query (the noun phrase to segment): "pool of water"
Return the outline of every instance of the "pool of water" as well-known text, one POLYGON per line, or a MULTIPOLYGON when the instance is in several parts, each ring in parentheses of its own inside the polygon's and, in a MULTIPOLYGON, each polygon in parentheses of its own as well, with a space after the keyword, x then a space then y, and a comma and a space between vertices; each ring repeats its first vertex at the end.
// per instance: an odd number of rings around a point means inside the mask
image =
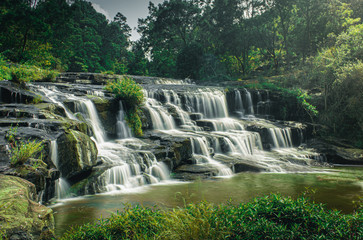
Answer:
POLYGON ((141 204, 145 206, 152 206, 156 205, 162 208, 170 208, 184 205, 186 203, 196 202, 204 200, 214 203, 227 203, 229 200, 236 204, 242 202, 246 202, 256 197, 265 195, 271 193, 279 193, 285 196, 297 197, 309 189, 311 193, 309 195, 315 202, 324 203, 329 209, 338 209, 345 213, 351 213, 355 207, 353 201, 363 197, 363 167, 352 168, 340 167, 327 170, 329 172, 309 173, 279 174, 263 173, 241 173, 229 178, 221 178, 210 180, 203 180, 187 183, 172 183, 155 185, 137 189, 131 192, 118 192, 81 197, 61 202, 55 205, 51 206, 54 212, 56 227, 56 235, 62 235, 71 225, 78 225, 93 221, 101 217, 107 217, 118 210, 122 210, 125 206, 141 204))

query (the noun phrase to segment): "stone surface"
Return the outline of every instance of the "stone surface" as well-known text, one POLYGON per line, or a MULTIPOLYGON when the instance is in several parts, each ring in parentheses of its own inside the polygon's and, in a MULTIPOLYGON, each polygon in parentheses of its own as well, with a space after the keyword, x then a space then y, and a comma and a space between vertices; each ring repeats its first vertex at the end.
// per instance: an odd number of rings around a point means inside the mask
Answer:
POLYGON ((83 179, 89 175, 93 166, 97 165, 97 150, 96 145, 89 136, 81 132, 72 130, 68 130, 58 138, 57 142, 58 144, 58 168, 61 173, 61 176, 67 179, 72 183, 74 183, 83 179))
POLYGON ((319 152, 325 155, 328 162, 333 164, 354 165, 363 165, 363 149, 357 149, 340 141, 336 139, 329 139, 331 140, 323 139, 313 139, 308 142, 308 146, 315 149, 319 152))
POLYGON ((0 235, 3 231, 9 239, 50 239, 53 237, 54 223, 53 213, 51 209, 44 206, 36 202, 37 197, 34 184, 20 178, 11 176, 0 175, 0 235))

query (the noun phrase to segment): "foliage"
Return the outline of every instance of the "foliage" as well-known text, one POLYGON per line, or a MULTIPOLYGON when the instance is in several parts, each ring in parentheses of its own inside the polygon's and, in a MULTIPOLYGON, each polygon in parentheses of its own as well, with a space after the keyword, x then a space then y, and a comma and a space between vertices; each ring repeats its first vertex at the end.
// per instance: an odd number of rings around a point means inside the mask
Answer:
POLYGON ((142 136, 142 124, 140 118, 138 114, 139 108, 144 102, 144 96, 142 88, 133 80, 127 77, 123 77, 122 79, 116 79, 118 80, 108 82, 104 89, 114 94, 116 99, 121 100, 126 104, 126 120, 131 129, 132 129, 135 136, 142 136))
POLYGON ((15 142, 11 148, 10 151, 10 156, 11 164, 12 166, 16 166, 24 164, 29 158, 31 158, 35 157, 38 153, 42 151, 44 146, 42 141, 32 140, 34 141, 25 141, 15 142))
POLYGON ((54 70, 49 70, 38 68, 40 67, 25 65, 12 65, 10 68, 11 79, 8 80, 10 80, 17 83, 24 84, 28 82, 35 81, 54 81, 59 74, 60 73, 54 70))
POLYGON ((116 98, 121 100, 126 103, 127 107, 130 108, 135 108, 139 106, 143 103, 144 99, 144 97, 142 89, 135 81, 130 78, 126 77, 122 77, 122 79, 116 79, 118 80, 108 82, 106 86, 105 85, 105 90, 106 90, 114 94, 116 98))
POLYGON ((13 128, 11 128, 7 131, 6 136, 6 137, 10 145, 10 164, 14 167, 23 165, 28 159, 32 158, 36 158, 38 155, 43 149, 44 145, 43 146, 43 141, 33 140, 34 141, 27 140, 23 140, 17 141, 15 137, 17 132, 17 127, 13 128))
POLYGON ((4 58, 2 54, 0 54, 0 81, 9 79, 11 78, 10 69, 10 68, 7 63, 5 58, 4 58))
POLYGON ((104 15, 96 11, 90 2, 83 0, 68 1, 64 0, 36 1, 31 5, 29 1, 23 0, 3 0, 0 6, 0 52, 4 54, 10 61, 30 65, 35 65, 39 67, 59 70, 100 72, 106 70, 111 70, 120 73, 118 63, 124 63, 128 58, 129 37, 131 29, 126 23, 126 19, 121 13, 117 13, 113 21, 108 21, 104 15))
POLYGON ((128 124, 135 136, 140 137, 143 135, 142 128, 142 123, 140 117, 138 113, 138 109, 130 109, 127 111, 126 120, 128 124))
POLYGON ((233 205, 214 205, 204 202, 196 204, 189 204, 182 208, 165 211, 137 206, 133 208, 129 207, 107 219, 101 219, 94 223, 89 223, 79 227, 74 227, 61 238, 65 240, 72 239, 257 239, 336 239, 359 239, 362 235, 362 212, 360 208, 355 214, 345 215, 335 210, 326 210, 323 205, 312 203, 304 195, 295 200, 288 197, 273 194, 261 198, 257 198, 247 204, 233 205))

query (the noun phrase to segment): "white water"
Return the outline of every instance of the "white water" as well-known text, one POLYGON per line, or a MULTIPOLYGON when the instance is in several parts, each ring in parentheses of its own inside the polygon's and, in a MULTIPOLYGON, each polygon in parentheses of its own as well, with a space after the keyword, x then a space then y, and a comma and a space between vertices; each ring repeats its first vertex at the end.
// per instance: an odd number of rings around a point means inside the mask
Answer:
POLYGON ((120 109, 117 116, 116 131, 117 129, 117 137, 120 139, 127 138, 131 138, 132 136, 131 130, 127 124, 125 120, 125 114, 123 106, 123 104, 120 100, 119 105, 119 109, 120 109))
MULTIPOLYGON (((231 176, 233 172, 231 168, 223 164, 226 160, 230 162, 237 161, 241 164, 254 167, 267 172, 308 171, 307 166, 312 165, 320 156, 300 151, 292 146, 291 130, 289 127, 279 128, 272 123, 267 127, 273 147, 273 151, 269 152, 263 150, 261 136, 256 132, 246 131, 246 121, 229 118, 226 97, 222 90, 206 88, 202 89, 197 88, 192 91, 182 93, 171 90, 145 90, 146 101, 145 106, 150 115, 153 129, 163 134, 190 139, 195 164, 204 165, 218 169, 218 176, 231 176), (193 119, 190 114, 194 114, 193 119), (197 113, 200 117, 196 118, 197 113)), ((96 109, 92 101, 88 99, 69 94, 62 93, 53 86, 52 90, 40 88, 43 93, 56 104, 63 107, 67 113, 72 119, 76 119, 73 114, 60 102, 65 98, 76 102, 75 109, 82 114, 92 127, 94 137, 99 153, 98 158, 110 166, 99 178, 107 192, 131 190, 146 185, 169 180, 170 172, 164 164, 158 161, 152 153, 146 150, 149 146, 140 140, 132 138, 131 132, 124 120, 124 113, 121 102, 116 124, 118 139, 114 141, 107 139, 106 135, 96 109)), ((245 96, 248 108, 244 109, 241 95, 235 94, 235 103, 236 109, 247 114, 254 115, 252 95, 246 90, 245 96)), ((63 179, 57 182, 57 196, 62 199, 67 195, 63 189, 68 189, 63 179)), ((58 165, 56 150, 56 142, 51 142, 51 158, 55 165, 58 165)), ((254 118, 250 121, 260 122, 259 118, 254 118)))
MULTIPOLYGON (((63 107, 68 116, 73 119, 77 119, 72 112, 67 109, 61 101, 62 98, 70 99, 75 101, 75 110, 83 115, 92 128, 94 140, 98 149, 98 158, 112 166, 100 177, 107 191, 111 191, 128 189, 152 183, 157 183, 164 180, 168 180, 170 173, 166 166, 157 162, 155 156, 150 152, 141 152, 125 147, 122 139, 132 137, 131 132, 124 120, 124 114, 121 102, 117 120, 117 133, 120 140, 112 141, 108 140, 99 117, 95 106, 90 99, 79 97, 72 94, 66 94, 61 92, 55 87, 49 89, 39 86, 37 89, 57 105, 63 107), (143 174, 138 163, 145 161, 149 162, 143 174), (148 159, 142 159, 146 157, 148 159)), ((68 197, 68 190, 70 187, 65 179, 61 178, 56 181, 56 195, 57 199, 62 199, 68 197)), ((59 163, 57 151, 57 141, 51 141, 51 159, 57 167, 59 163)), ((140 145, 141 141, 130 139, 134 145, 140 145)))
POLYGON ((50 152, 51 156, 51 160, 56 168, 58 168, 58 147, 57 140, 53 140, 51 141, 50 152))
POLYGON ((59 178, 59 179, 55 181, 55 195, 57 199, 64 199, 68 197, 69 197, 69 193, 70 185, 64 178, 59 178))
MULTIPOLYGON (((182 124, 168 128, 161 125, 162 119, 156 119, 151 116, 154 130, 162 131, 164 133, 172 136, 187 137, 191 140, 193 151, 193 158, 197 164, 204 164, 215 165, 214 167, 219 170, 219 175, 228 175, 232 172, 230 168, 222 164, 220 160, 227 159, 232 160, 233 158, 259 168, 264 171, 275 172, 298 171, 307 171, 306 167, 300 165, 311 165, 314 158, 314 153, 308 151, 304 153, 300 150, 293 148, 291 132, 291 127, 280 128, 265 120, 262 121, 254 116, 254 107, 251 94, 247 89, 244 89, 244 96, 247 108, 244 109, 241 92, 236 90, 234 94, 235 107, 237 111, 242 113, 243 119, 259 123, 266 124, 266 128, 271 138, 271 143, 274 151, 270 152, 263 151, 262 141, 260 135, 256 132, 246 131, 243 121, 236 120, 228 117, 227 105, 223 91, 208 89, 199 89, 191 90, 183 94, 170 90, 159 90, 151 89, 146 91, 147 101, 158 107, 159 112, 163 111, 167 113, 168 109, 172 109, 173 114, 168 115, 171 122, 173 117, 177 117, 182 124), (189 113, 198 113, 202 114, 202 122, 205 127, 202 128, 196 125, 195 121, 190 120, 189 113), (289 151, 277 151, 281 149, 289 149, 289 151), (244 119, 243 113, 248 114, 244 119), (228 169, 227 174, 223 169, 228 169)), ((259 102, 262 101, 261 93, 257 92, 259 102)))

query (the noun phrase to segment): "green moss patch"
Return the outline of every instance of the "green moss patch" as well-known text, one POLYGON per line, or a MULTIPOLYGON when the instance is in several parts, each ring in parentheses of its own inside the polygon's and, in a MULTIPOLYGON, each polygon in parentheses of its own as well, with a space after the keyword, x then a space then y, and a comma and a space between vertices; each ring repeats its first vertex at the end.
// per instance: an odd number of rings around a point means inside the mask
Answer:
POLYGON ((17 232, 22 231, 38 237, 42 235, 45 229, 52 231, 54 228, 54 220, 52 210, 36 202, 35 203, 36 195, 35 186, 31 183, 21 178, 10 176, 0 175, 0 229, 4 235, 11 236, 13 232, 17 232))

